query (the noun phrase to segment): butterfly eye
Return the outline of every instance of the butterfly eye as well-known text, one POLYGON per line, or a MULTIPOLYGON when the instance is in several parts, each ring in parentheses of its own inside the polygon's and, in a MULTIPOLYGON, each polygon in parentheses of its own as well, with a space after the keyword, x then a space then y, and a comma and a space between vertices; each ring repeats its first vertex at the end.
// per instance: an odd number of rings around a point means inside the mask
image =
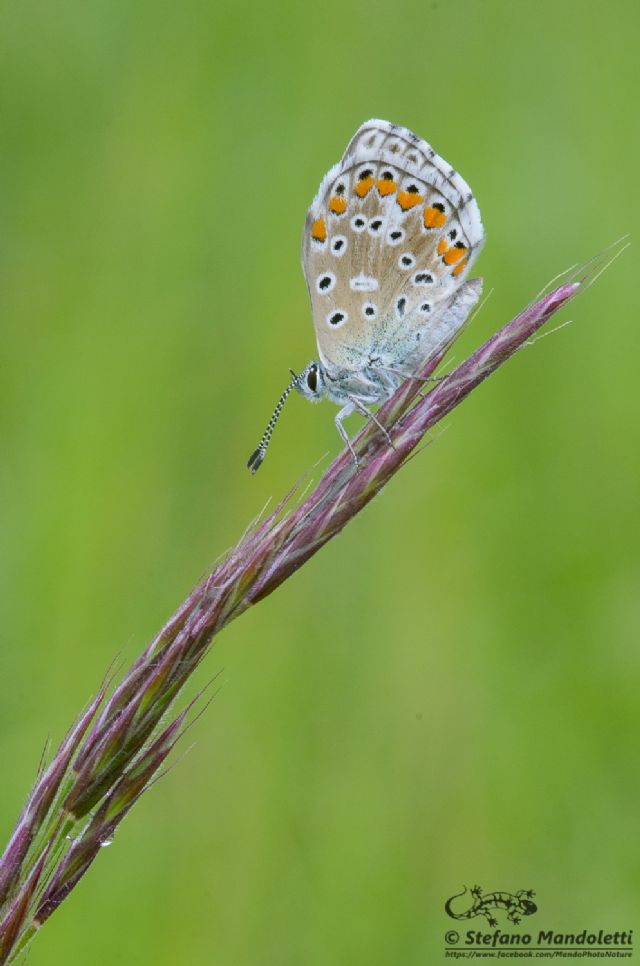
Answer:
POLYGON ((315 392, 317 388, 317 371, 315 367, 312 367, 307 374, 307 385, 310 391, 315 392))

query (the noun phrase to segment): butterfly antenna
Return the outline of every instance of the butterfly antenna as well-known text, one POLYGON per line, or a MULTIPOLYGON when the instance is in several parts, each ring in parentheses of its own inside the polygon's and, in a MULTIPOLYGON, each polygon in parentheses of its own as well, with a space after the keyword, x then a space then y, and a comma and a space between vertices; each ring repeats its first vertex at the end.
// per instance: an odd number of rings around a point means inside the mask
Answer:
POLYGON ((283 392, 277 404, 257 447, 248 460, 247 466, 251 473, 255 474, 263 462, 268 447, 276 424, 283 408, 285 402, 291 391, 297 386, 300 377, 291 370, 293 378, 291 382, 283 392))

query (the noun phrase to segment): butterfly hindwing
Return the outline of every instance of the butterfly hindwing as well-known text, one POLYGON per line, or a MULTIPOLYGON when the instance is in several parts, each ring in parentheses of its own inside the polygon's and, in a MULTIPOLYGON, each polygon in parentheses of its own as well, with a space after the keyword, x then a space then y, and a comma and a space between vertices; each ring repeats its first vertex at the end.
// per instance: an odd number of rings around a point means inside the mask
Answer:
MULTIPOLYGON (((309 210, 304 228, 302 260, 311 300, 319 353, 325 366, 358 371, 373 354, 400 362, 422 333, 432 329, 434 337, 442 326, 444 313, 463 282, 485 239, 478 206, 466 182, 426 143, 407 130, 377 119, 362 124, 349 144, 341 161, 328 172, 309 210)), ((424 339, 423 347, 434 340, 424 339)))

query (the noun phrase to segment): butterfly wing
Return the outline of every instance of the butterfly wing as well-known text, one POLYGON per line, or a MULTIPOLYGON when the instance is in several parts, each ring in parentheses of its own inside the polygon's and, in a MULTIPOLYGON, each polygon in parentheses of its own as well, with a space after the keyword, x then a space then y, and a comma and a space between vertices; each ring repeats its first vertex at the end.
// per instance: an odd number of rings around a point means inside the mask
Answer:
MULTIPOLYGON (((341 161, 327 173, 308 212, 303 235, 302 264, 310 295, 319 352, 325 366, 356 371, 365 367, 372 355, 387 361, 400 362, 410 356, 422 334, 442 328, 443 315, 461 287, 485 239, 478 206, 468 184, 427 143, 408 130, 378 119, 363 123, 350 142, 341 161)), ((422 341, 423 352, 431 340, 422 341)))

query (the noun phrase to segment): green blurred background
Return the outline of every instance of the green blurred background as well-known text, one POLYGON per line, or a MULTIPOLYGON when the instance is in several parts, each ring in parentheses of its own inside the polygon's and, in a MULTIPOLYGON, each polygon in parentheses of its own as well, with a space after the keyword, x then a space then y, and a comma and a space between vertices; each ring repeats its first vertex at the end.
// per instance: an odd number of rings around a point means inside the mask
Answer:
MULTIPOLYGON (((413 127, 464 174, 478 196, 489 240, 477 268, 494 294, 455 352, 458 359, 509 318, 554 275, 631 230, 638 218, 638 2, 443 2, 355 3, 156 2, 6 0, 0 11, 0 380, 1 482, 0 829, 6 838, 29 788, 46 734, 59 738, 118 651, 132 660, 207 566, 237 538, 268 497, 278 497, 318 458, 339 448, 331 408, 290 401, 264 469, 252 479, 244 465, 289 374, 315 354, 315 343, 299 257, 301 223, 319 182, 361 121, 376 115, 413 127)), ((561 929, 637 927, 640 902, 638 740, 638 322, 634 248, 560 318, 575 323, 518 356, 447 420, 448 429, 342 535, 273 596, 225 631, 193 688, 223 668, 221 693, 193 733, 195 747, 131 814, 109 849, 36 941, 32 964, 219 964, 223 966, 428 963, 442 960, 445 899, 466 885, 538 891, 538 926, 561 929)))

